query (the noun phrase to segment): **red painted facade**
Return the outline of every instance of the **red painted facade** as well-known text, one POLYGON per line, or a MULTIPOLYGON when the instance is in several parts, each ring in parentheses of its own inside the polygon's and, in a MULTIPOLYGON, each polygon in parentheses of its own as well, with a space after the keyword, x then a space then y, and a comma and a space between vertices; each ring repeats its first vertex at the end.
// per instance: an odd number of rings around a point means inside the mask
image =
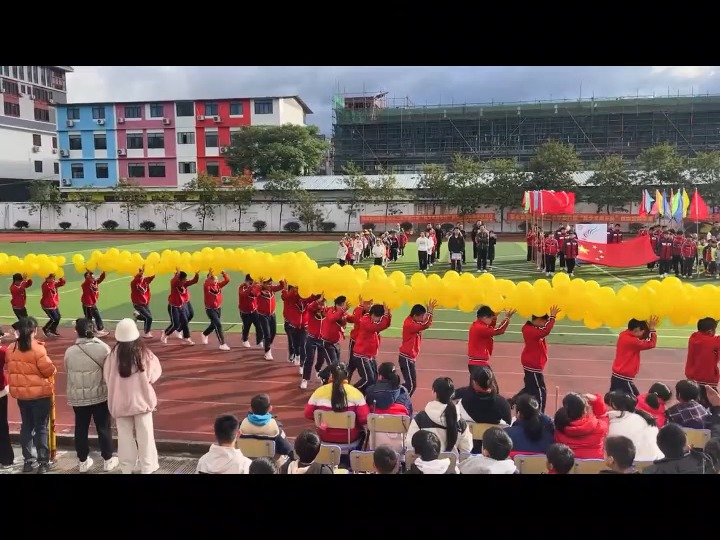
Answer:
POLYGON ((197 168, 198 173, 207 173, 207 162, 215 162, 219 164, 219 176, 232 176, 231 168, 226 164, 223 154, 207 156, 205 141, 206 130, 217 130, 219 147, 230 146, 231 142, 231 128, 251 125, 251 116, 250 111, 251 101, 247 99, 239 99, 235 100, 211 100, 195 102, 196 116, 196 132, 197 168), (206 109, 207 103, 217 103, 217 114, 220 118, 220 122, 216 122, 206 109), (242 105, 242 115, 230 115, 231 103, 242 105), (204 120, 197 120, 200 115, 206 116, 204 120))

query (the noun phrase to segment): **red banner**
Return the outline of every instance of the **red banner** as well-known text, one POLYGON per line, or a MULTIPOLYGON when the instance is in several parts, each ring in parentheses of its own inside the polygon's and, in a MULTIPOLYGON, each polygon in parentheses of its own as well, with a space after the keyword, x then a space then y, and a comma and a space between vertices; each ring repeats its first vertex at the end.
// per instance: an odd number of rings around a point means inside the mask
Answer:
POLYGON ((496 213, 481 213, 463 216, 459 216, 456 214, 437 214, 433 215, 425 214, 408 215, 402 214, 391 216, 386 216, 360 215, 360 223, 365 223, 392 223, 397 224, 405 221, 413 223, 423 223, 432 222, 432 224, 449 222, 452 223, 461 222, 466 223, 479 221, 488 222, 492 222, 496 221, 496 213))
MULTIPOLYGON (((594 213, 574 213, 572 214, 560 214, 549 216, 545 216, 545 221, 563 222, 578 223, 584 222, 597 223, 624 223, 628 222, 649 223, 657 222, 657 216, 644 216, 637 214, 632 214, 618 213, 614 214, 594 213)), ((506 221, 510 222, 525 221, 531 218, 530 214, 522 212, 509 212, 506 216, 506 221)))
POLYGON ((607 244, 600 244, 588 242, 579 242, 579 246, 578 259, 583 262, 603 266, 622 268, 638 267, 655 261, 659 258, 655 253, 647 236, 639 236, 630 240, 619 243, 607 244))

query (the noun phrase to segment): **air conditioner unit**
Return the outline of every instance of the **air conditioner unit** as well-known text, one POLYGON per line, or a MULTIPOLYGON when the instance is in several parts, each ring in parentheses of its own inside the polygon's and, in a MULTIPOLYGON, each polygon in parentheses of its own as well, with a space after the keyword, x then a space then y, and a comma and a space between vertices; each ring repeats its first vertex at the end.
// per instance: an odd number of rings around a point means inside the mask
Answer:
POLYGON ((32 148, 32 152, 35 153, 41 152, 40 151, 40 147, 38 146, 33 146, 32 148))
POLYGON ((57 154, 58 153, 58 149, 57 148, 53 148, 52 151, 53 154, 57 154))
POLYGON ((221 183, 226 185, 230 184, 232 179, 231 178, 230 176, 222 176, 221 179, 221 183))
POLYGON ((126 150, 124 149, 118 149, 117 151, 117 155, 120 156, 126 156, 126 150))
POLYGON ((220 153, 223 154, 227 153, 228 151, 228 147, 222 146, 224 147, 220 147, 220 153))
POLYGON ((72 120, 67 120, 66 122, 66 126, 69 127, 73 127, 74 125, 74 121, 72 120))
POLYGON ((213 120, 216 122, 221 122, 221 117, 216 115, 217 116, 213 116, 213 120))
POLYGON ((61 149, 60 152, 60 156, 63 157, 69 157, 69 151, 65 149, 61 149))
MULTIPOLYGON (((33 95, 29 95, 28 97, 29 99, 34 101, 35 99, 36 101, 36 97, 33 95)), ((21 96, 23 95, 25 94, 21 94, 21 96)))
POLYGON ((62 179, 61 183, 63 187, 68 187, 72 186, 72 181, 69 179, 62 179))
POLYGON ((52 99, 48 99, 48 103, 50 104, 54 104, 53 105, 55 104, 55 100, 51 98, 52 99))
POLYGON ((205 116, 203 115, 197 115, 196 118, 197 121, 203 121, 205 120, 205 116))
POLYGON ((171 123, 170 119, 168 118, 163 118, 163 124, 166 125, 170 125, 171 123))
POLYGON ((125 123, 125 118, 119 117, 117 121, 120 124, 125 123))
POLYGON ((105 119, 97 119, 96 122, 99 125, 105 125, 105 119))

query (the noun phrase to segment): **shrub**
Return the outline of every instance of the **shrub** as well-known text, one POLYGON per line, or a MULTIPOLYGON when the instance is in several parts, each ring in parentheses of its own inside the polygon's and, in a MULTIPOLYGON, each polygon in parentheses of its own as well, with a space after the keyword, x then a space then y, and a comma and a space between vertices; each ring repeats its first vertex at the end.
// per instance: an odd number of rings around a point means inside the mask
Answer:
POLYGON ((22 231, 22 230, 27 229, 29 228, 29 224, 28 222, 23 220, 20 220, 15 222, 14 227, 22 231))
POLYGON ((71 223, 69 222, 61 222, 57 225, 63 230, 67 230, 71 228, 71 223))
POLYGON ((448 233, 454 229, 455 225, 452 223, 444 223, 441 225, 441 229, 446 233, 448 233))
POLYGON ((106 220, 106 221, 102 223, 102 227, 107 230, 112 230, 110 231, 117 229, 119 225, 116 221, 112 220, 106 220))
POLYGON ((178 229, 183 232, 186 232, 192 229, 192 225, 190 223, 186 222, 182 222, 178 224, 178 229))
POLYGON ((634 234, 637 234, 640 230, 645 224, 636 222, 633 222, 629 224, 629 231, 634 234))
POLYGON ((406 232, 414 230, 413 229, 413 224, 409 222, 405 221, 400 224, 401 229, 406 232))
POLYGON ((283 228, 286 232, 295 233, 299 231, 301 226, 298 222, 289 222, 284 225, 283 228))
POLYGON ((523 221, 518 223, 517 228, 520 232, 526 232, 526 222, 523 221))
POLYGON ((139 226, 143 230, 148 231, 148 232, 153 230, 156 228, 156 224, 154 222, 147 220, 141 222, 139 226))
POLYGON ((253 222, 252 226, 257 233, 261 232, 265 230, 267 226, 266 222, 262 220, 255 220, 257 221, 253 222))
POLYGON ((320 223, 320 228, 322 232, 332 232, 336 227, 336 223, 327 221, 329 222, 322 221, 324 222, 320 223))
POLYGON ((366 230, 374 231, 376 227, 377 226, 373 223, 366 223, 361 225, 361 229, 366 230))

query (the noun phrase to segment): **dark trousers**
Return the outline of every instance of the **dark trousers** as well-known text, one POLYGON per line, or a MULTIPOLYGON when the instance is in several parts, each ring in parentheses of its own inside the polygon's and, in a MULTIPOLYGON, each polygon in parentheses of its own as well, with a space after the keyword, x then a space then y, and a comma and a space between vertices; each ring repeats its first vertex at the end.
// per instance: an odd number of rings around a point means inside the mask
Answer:
POLYGON ((21 424, 20 437, 23 457, 26 462, 30 462, 34 460, 33 451, 33 445, 36 450, 38 462, 48 464, 50 459, 49 450, 49 438, 48 440, 49 429, 48 425, 51 411, 51 398, 47 397, 33 400, 17 400, 18 405, 21 417, 21 424))
POLYGON ((441 253, 441 242, 438 241, 435 247, 434 256, 438 258, 440 257, 441 253))
POLYGON ((382 266, 383 260, 383 258, 381 257, 379 257, 374 258, 374 265, 378 266, 382 266))
POLYGON ((329 380, 331 367, 340 362, 340 348, 339 343, 331 343, 321 339, 320 342, 318 352, 318 366, 325 364, 319 372, 318 374, 323 382, 327 382, 329 380))
POLYGON ((566 261, 565 256, 563 251, 558 252, 559 266, 561 268, 565 268, 566 266, 566 261))
POLYGON ((673 255, 672 258, 672 269, 676 276, 679 276, 682 264, 682 257, 679 255, 673 255))
POLYGON ((210 323, 206 330, 203 331, 203 335, 208 336, 214 331, 220 344, 222 345, 225 343, 224 336, 221 319, 221 308, 217 308, 213 309, 206 308, 206 313, 210 321, 210 323))
POLYGON ((670 273, 671 260, 662 260, 662 258, 659 262, 659 273, 660 275, 670 273))
POLYGON ((296 328, 286 322, 285 325, 285 331, 288 339, 289 359, 294 356, 298 358, 301 365, 304 365, 306 353, 307 330, 303 328, 296 328))
POLYGON ((397 261, 398 259, 398 249, 396 248, 390 248, 390 258, 389 256, 390 261, 397 261))
POLYGON ((485 270, 487 267, 488 251, 487 247, 483 246, 477 246, 477 270, 485 270))
MULTIPOLYGON (((462 263, 465 264, 466 262, 466 252, 465 248, 463 248, 462 255, 462 263)), ((438 255, 439 257, 439 254, 438 255)))
POLYGON ((533 261, 534 257, 534 249, 532 245, 527 245, 527 260, 528 262, 533 261))
POLYGON ((316 371, 320 373, 320 364, 321 360, 319 350, 322 345, 321 340, 313 336, 308 335, 307 338, 305 348, 304 360, 302 360, 303 373, 302 378, 305 380, 309 380, 312 372, 314 361, 316 371))
POLYGON ((135 319, 144 323, 144 332, 148 334, 151 330, 153 320, 151 312, 148 305, 133 304, 134 309, 140 314, 135 319))
POLYGON ((682 263, 683 261, 683 267, 682 272, 683 276, 691 277, 692 273, 693 267, 695 261, 695 257, 684 257, 682 263))
POLYGON ((28 317, 28 313, 26 308, 12 308, 14 313, 18 320, 28 317))
POLYGON ((472 239, 473 257, 475 259, 477 258, 478 254, 478 247, 474 240, 475 239, 472 239))
POLYGON ((554 273, 555 271, 556 257, 553 255, 545 255, 545 271, 547 272, 554 273))
POLYGON ((576 259, 572 258, 573 259, 565 259, 566 265, 567 270, 568 274, 572 274, 574 271, 576 264, 576 259))
POLYGON ((111 416, 108 407, 107 401, 87 406, 73 407, 75 419, 75 427, 74 432, 76 452, 79 462, 85 462, 89 454, 89 446, 88 435, 91 418, 94 421, 102 456, 104 460, 108 460, 112 457, 113 451, 113 444, 111 426, 111 416))
POLYGON ((345 261, 346 263, 345 259, 338 259, 338 262, 339 266, 345 266, 345 261))
POLYGON ((640 394, 639 391, 632 380, 626 378, 622 378, 617 376, 613 374, 612 376, 611 374, 610 389, 611 392, 616 391, 620 391, 630 395, 636 397, 640 394))
POLYGON ((61 315, 58 309, 47 309, 43 308, 43 310, 49 318, 48 322, 43 326, 43 331, 48 332, 55 333, 60 323, 61 315))
POLYGON ((179 332, 182 331, 184 336, 186 330, 189 333, 187 316, 185 311, 182 307, 178 307, 168 304, 168 313, 170 320, 168 327, 164 331, 165 335, 169 336, 175 332, 179 332))
POLYGON ((266 315, 258 313, 258 321, 262 331, 264 348, 265 352, 270 352, 277 330, 276 317, 274 314, 270 315, 266 315))
POLYGON ((545 411, 547 399, 547 390, 543 373, 524 369, 524 387, 511 399, 515 400, 523 394, 527 394, 536 398, 540 406, 540 410, 543 414, 545 411))
POLYGON ((10 439, 8 419, 8 403, 9 399, 7 395, 0 398, 0 465, 12 465, 14 461, 14 453, 10 439))
POLYGON ((419 265, 420 270, 423 271, 427 270, 428 266, 428 252, 426 251, 418 251, 418 255, 419 265))
POLYGON ((354 386, 364 394, 367 388, 377 382, 378 376, 378 369, 376 360, 374 358, 370 358, 353 354, 349 361, 350 365, 353 365, 358 372, 360 377, 354 386))
POLYGON ((493 266, 493 262, 495 258, 495 245, 490 245, 488 248, 488 254, 487 256, 488 260, 488 264, 491 268, 493 266))
POLYGON ((104 330, 104 324, 101 315, 97 306, 83 306, 83 313, 85 318, 89 321, 94 321, 95 327, 98 331, 104 330))
POLYGON ((462 271, 463 262, 460 260, 452 259, 451 257, 451 269, 459 273, 460 272, 462 271))
POLYGON ((403 385, 406 389, 411 398, 417 387, 416 366, 416 362, 402 355, 399 355, 398 362, 403 379, 403 385))
POLYGON ((185 339, 190 338, 190 334, 189 323, 193 320, 194 316, 194 310, 191 302, 187 302, 183 304, 183 310, 185 314, 187 322, 186 326, 182 332, 185 339))
POLYGON ((254 327, 256 336, 256 343, 258 346, 263 339, 262 329, 259 322, 257 312, 247 313, 241 312, 242 328, 242 338, 243 342, 248 341, 251 324, 254 327))
MULTIPOLYGON (((351 338, 350 337, 349 344, 349 358, 352 358, 354 352, 355 340, 351 338)), ((349 383, 351 381, 355 371, 355 367, 353 366, 349 363, 348 368, 348 379, 349 383)))

